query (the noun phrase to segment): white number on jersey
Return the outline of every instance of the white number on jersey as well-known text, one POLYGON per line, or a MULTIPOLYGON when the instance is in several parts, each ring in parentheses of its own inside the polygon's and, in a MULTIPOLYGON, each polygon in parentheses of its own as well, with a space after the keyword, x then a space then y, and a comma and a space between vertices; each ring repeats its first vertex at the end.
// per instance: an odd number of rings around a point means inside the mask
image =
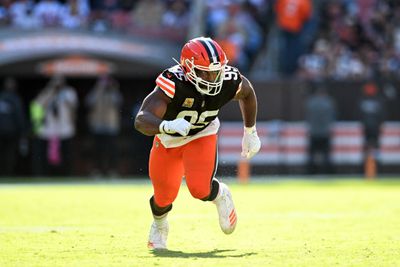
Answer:
POLYGON ((237 69, 230 66, 225 66, 225 69, 224 80, 237 80, 239 74, 237 69))
POLYGON ((202 112, 199 117, 198 111, 192 110, 182 110, 177 116, 177 118, 181 118, 190 117, 189 121, 192 125, 191 129, 199 128, 203 128, 208 125, 211 121, 204 121, 209 117, 213 117, 218 115, 219 110, 206 111, 202 112))

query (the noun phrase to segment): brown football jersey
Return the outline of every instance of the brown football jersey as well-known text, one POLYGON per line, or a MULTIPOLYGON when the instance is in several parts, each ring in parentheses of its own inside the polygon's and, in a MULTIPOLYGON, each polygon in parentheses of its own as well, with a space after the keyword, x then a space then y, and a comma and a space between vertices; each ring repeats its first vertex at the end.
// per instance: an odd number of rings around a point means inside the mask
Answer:
MULTIPOLYGON (((164 92, 171 100, 167 107, 163 120, 173 120, 177 118, 184 118, 193 125, 188 135, 190 136, 199 132, 208 126, 208 124, 216 118, 221 107, 233 99, 242 80, 240 73, 237 68, 230 66, 225 66, 224 79, 221 91, 220 93, 214 96, 202 95, 191 82, 187 80, 180 66, 176 65, 164 71, 157 77, 156 82, 158 88, 164 92)), ((177 136, 180 134, 172 134, 177 136)))

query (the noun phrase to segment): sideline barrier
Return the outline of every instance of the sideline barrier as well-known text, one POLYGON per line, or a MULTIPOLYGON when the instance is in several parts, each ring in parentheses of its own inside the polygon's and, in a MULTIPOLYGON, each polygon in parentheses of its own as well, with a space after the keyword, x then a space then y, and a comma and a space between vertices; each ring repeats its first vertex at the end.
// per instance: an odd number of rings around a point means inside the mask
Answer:
MULTIPOLYGON (((306 164, 308 159, 307 150, 308 146, 307 131, 307 125, 303 122, 290 122, 272 121, 257 123, 257 129, 262 145, 260 152, 253 158, 249 161, 253 165, 284 165, 297 166, 306 164)), ((364 142, 362 134, 363 132, 362 125, 358 122, 338 122, 334 125, 331 154, 331 161, 333 165, 357 165, 362 163, 363 159, 363 148, 364 142)), ((243 124, 240 122, 222 122, 219 136, 219 154, 220 164, 225 165, 236 165, 240 162, 241 142, 243 131, 243 124)), ((381 165, 391 165, 400 164, 400 123, 396 122, 385 122, 382 127, 381 134, 379 142, 380 146, 376 157, 381 165)))

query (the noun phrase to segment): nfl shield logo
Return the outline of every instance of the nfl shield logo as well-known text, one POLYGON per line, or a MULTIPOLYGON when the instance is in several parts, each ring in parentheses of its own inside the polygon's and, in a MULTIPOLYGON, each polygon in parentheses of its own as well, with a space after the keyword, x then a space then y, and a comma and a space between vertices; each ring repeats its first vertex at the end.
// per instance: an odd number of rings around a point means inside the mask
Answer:
POLYGON ((193 106, 194 102, 194 98, 186 98, 182 105, 182 107, 192 108, 191 107, 193 106))

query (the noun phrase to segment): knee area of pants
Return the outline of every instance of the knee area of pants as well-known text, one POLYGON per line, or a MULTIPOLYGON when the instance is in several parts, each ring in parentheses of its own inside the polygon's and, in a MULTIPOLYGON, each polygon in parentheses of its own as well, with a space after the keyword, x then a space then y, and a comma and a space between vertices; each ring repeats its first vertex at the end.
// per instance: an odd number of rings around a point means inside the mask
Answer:
POLYGON ((210 191, 209 190, 199 189, 195 188, 197 189, 189 189, 190 192, 193 197, 197 199, 202 199, 207 198, 207 197, 210 193, 210 191))
POLYGON ((157 206, 161 207, 165 207, 173 203, 175 199, 174 197, 162 196, 161 198, 157 198, 157 201, 155 202, 157 206))

